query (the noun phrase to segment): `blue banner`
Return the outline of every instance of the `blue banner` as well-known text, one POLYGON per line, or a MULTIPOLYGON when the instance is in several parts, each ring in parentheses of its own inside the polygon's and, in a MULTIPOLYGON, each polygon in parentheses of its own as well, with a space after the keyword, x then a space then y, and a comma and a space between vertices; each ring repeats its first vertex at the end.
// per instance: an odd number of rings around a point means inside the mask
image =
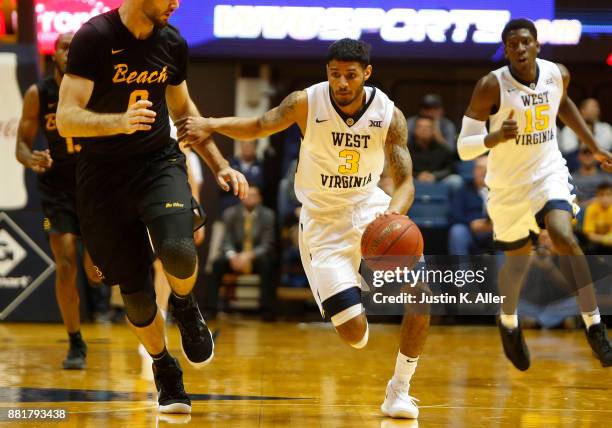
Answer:
POLYGON ((503 26, 512 18, 527 17, 538 22, 538 26, 545 28, 550 44, 576 44, 580 36, 580 24, 554 23, 554 1, 520 1, 510 2, 499 0, 442 0, 426 1, 388 0, 384 1, 362 0, 338 0, 331 2, 323 0, 214 0, 205 2, 193 1, 183 2, 172 18, 172 23, 180 29, 195 54, 218 56, 249 57, 302 56, 319 55, 330 42, 344 37, 364 39, 373 44, 375 55, 386 57, 428 57, 442 54, 465 58, 486 58, 495 53, 503 26), (456 52, 456 46, 476 45, 484 48, 456 52))

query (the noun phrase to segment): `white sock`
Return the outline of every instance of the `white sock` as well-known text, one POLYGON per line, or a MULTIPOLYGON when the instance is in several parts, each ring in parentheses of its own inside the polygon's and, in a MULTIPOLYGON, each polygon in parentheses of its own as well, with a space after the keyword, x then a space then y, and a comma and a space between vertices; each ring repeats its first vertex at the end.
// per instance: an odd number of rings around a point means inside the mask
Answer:
POLYGON ((509 329, 514 329, 518 327, 518 316, 515 312, 515 314, 507 315, 502 311, 501 313, 500 311, 500 319, 503 326, 509 329))
POLYGON ((418 356, 414 358, 404 355, 400 352, 398 352, 396 362, 395 371, 392 380, 393 383, 397 385, 402 385, 409 386, 412 377, 416 369, 417 364, 418 360, 418 356))
POLYGON ((590 312, 582 312, 582 314, 581 314, 587 330, 592 325, 597 324, 601 322, 601 317, 600 312, 598 306, 594 311, 590 312))

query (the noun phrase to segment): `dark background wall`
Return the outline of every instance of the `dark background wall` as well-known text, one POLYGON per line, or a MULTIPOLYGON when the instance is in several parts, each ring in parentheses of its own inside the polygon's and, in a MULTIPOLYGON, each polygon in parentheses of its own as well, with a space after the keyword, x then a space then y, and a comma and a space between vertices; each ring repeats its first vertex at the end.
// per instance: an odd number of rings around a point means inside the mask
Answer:
MULTIPOLYGON (((492 70, 501 67, 505 63, 456 63, 434 62, 376 62, 374 58, 371 83, 385 91, 408 116, 417 113, 419 100, 424 94, 434 92, 440 94, 444 99, 446 114, 459 125, 475 84, 477 80, 492 70)), ((240 65, 245 66, 257 64, 251 61, 210 61, 199 59, 192 59, 189 78, 189 85, 193 97, 206 115, 216 116, 234 113, 234 82, 240 71, 240 65)), ((601 104, 603 120, 612 121, 612 67, 603 64, 566 63, 572 76, 569 92, 570 97, 578 104, 585 97, 596 97, 601 104)), ((313 83, 326 79, 324 59, 320 61, 280 61, 270 62, 271 70, 271 83, 277 94, 272 100, 273 105, 277 103, 292 90, 302 89, 313 83)))

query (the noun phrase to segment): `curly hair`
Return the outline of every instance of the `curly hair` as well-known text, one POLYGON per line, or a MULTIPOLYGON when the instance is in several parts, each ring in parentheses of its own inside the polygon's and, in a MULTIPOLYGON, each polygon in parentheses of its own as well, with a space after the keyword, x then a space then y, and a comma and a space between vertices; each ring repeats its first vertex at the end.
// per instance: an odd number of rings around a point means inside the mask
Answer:
POLYGON ((327 56, 327 63, 333 60, 344 61, 355 61, 360 63, 365 69, 370 63, 370 45, 365 42, 348 38, 344 38, 337 41, 330 45, 327 56))

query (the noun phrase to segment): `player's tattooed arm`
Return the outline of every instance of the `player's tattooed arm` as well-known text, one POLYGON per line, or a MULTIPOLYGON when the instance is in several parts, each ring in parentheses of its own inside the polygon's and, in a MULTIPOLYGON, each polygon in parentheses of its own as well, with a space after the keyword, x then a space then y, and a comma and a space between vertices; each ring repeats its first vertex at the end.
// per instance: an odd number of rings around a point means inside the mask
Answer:
POLYGON ((602 149, 598 144, 588 126, 581 115, 578 108, 568 95, 567 91, 571 78, 568 69, 563 65, 558 63, 557 65, 561 73, 563 80, 563 93, 558 112, 559 117, 564 124, 570 127, 576 134, 579 140, 585 143, 593 153, 595 158, 601 163, 603 168, 608 172, 612 172, 612 155, 607 151, 602 149))
POLYGON ((33 145, 38 129, 38 119, 40 104, 38 89, 36 85, 31 85, 24 95, 23 105, 21 118, 18 127, 16 147, 16 158, 20 163, 38 173, 42 173, 51 167, 52 161, 48 149, 40 151, 38 150, 33 150, 33 145))
POLYGON ((65 74, 62 80, 56 117, 57 129, 62 137, 95 137, 122 134, 131 134, 137 131, 147 131, 151 129, 151 125, 155 120, 156 113, 148 108, 153 105, 150 101, 141 99, 129 105, 125 113, 98 113, 86 109, 94 87, 93 81, 75 75, 65 74))
POLYGON ((270 110, 259 117, 242 118, 238 117, 212 118, 207 118, 191 116, 177 121, 178 136, 181 141, 185 141, 189 145, 198 144, 205 140, 210 135, 216 132, 234 139, 247 140, 265 137, 284 130, 296 122, 304 133, 307 116, 307 96, 305 91, 295 91, 287 96, 280 105, 270 110))
POLYGON ((403 114, 398 108, 394 108, 393 116, 390 124, 385 143, 385 153, 386 159, 394 184, 394 189, 389 207, 386 213, 406 214, 413 202, 414 198, 413 168, 412 161, 408 148, 408 135, 406 119, 403 114))
POLYGON ((303 132, 305 132, 307 117, 308 99, 306 91, 294 91, 286 97, 279 106, 267 112, 257 120, 257 126, 258 132, 263 132, 265 136, 270 135, 285 129, 292 125, 293 123, 297 123, 303 132))

